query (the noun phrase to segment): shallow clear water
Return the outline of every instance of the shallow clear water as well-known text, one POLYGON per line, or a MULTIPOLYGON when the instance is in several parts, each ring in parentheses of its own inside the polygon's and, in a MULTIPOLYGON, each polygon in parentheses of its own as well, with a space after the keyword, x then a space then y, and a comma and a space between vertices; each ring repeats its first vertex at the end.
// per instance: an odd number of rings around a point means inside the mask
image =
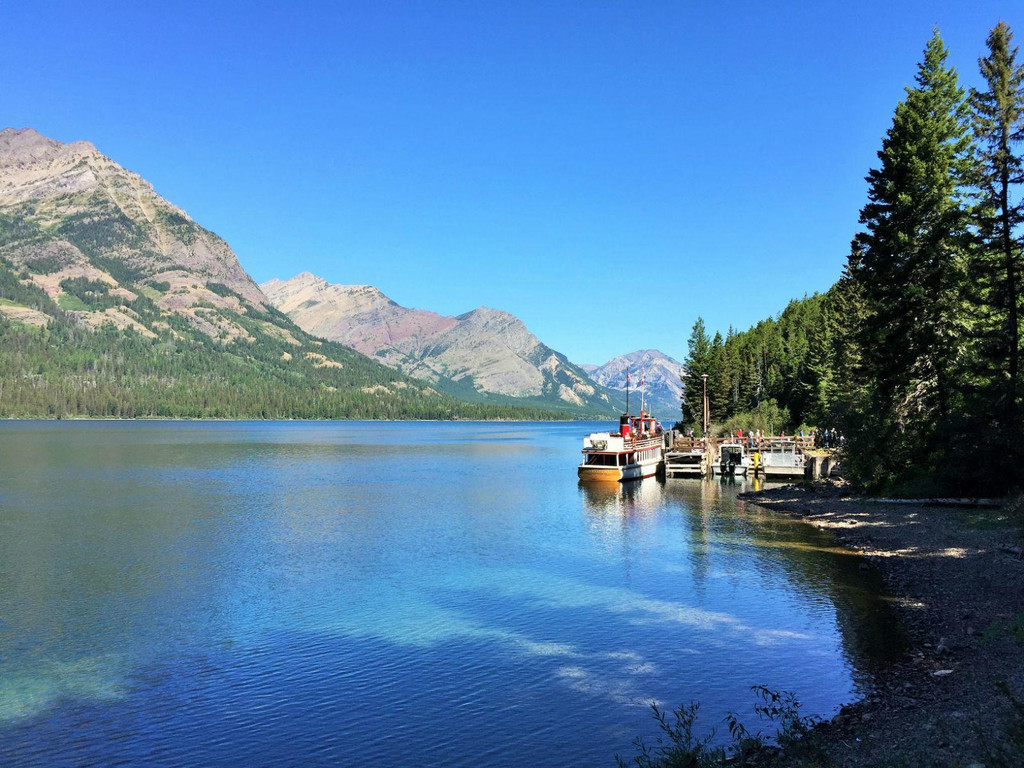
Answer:
POLYGON ((752 684, 796 691, 807 713, 829 714, 854 697, 891 646, 893 626, 875 585, 825 534, 736 500, 737 485, 687 480, 649 480, 622 486, 580 486, 574 473, 583 434, 605 424, 350 423, 74 423, 0 424, 0 765, 220 765, 543 766, 612 765, 614 753, 631 754, 630 739, 654 731, 646 703, 702 702, 701 723, 709 729, 730 711, 750 712, 752 684))

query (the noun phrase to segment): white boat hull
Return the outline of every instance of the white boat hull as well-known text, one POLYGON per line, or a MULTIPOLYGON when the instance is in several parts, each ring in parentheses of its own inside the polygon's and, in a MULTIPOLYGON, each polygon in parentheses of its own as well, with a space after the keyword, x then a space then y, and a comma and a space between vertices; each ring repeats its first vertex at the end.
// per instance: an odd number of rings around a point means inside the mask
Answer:
POLYGON ((805 475, 803 467, 788 467, 780 466, 762 465, 761 470, 766 478, 801 478, 805 475))
POLYGON ((623 466, 606 466, 582 464, 578 466, 578 475, 581 480, 588 481, 611 482, 620 482, 654 476, 657 472, 662 459, 658 458, 623 466))
POLYGON ((749 468, 745 465, 737 465, 723 472, 721 466, 719 465, 713 468, 714 474, 720 476, 747 476, 749 468))

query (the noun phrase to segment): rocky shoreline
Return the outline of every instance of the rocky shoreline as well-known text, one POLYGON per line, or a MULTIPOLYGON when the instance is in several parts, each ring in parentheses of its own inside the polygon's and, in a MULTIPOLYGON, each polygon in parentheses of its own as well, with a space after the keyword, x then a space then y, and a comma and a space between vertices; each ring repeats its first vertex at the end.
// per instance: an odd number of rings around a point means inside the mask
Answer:
POLYGON ((864 700, 849 706, 810 733, 816 764, 831 766, 977 766, 1024 765, 1024 712, 1014 712, 1007 691, 1024 701, 1024 564, 1020 502, 998 509, 867 502, 850 494, 841 484, 823 483, 810 487, 790 486, 742 495, 745 500, 776 511, 792 514, 817 527, 831 530, 843 545, 864 554, 864 568, 879 570, 907 630, 907 649, 895 663, 877 677, 875 690, 864 700))

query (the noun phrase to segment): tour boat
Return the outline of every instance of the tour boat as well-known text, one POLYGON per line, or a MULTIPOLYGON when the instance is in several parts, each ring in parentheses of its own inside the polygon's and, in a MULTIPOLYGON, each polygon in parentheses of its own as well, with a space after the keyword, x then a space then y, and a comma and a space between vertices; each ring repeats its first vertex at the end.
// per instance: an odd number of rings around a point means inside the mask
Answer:
POLYGON ((615 433, 604 432, 587 435, 583 440, 583 461, 578 468, 579 479, 586 481, 626 481, 655 475, 661 466, 664 455, 664 435, 660 423, 642 410, 640 416, 623 415, 620 419, 619 431, 615 433))

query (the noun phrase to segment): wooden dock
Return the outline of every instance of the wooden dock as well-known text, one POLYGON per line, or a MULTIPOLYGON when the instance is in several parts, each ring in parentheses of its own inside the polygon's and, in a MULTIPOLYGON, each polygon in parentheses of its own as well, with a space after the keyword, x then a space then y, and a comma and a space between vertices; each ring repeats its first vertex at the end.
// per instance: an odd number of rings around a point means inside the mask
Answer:
MULTIPOLYGON (((672 432, 666 443, 666 452, 664 460, 664 472, 666 477, 702 477, 714 474, 720 448, 723 443, 740 443, 748 456, 783 440, 793 443, 797 451, 804 456, 803 469, 787 475, 786 479, 812 481, 840 474, 840 468, 832 453, 824 455, 811 452, 815 449, 813 437, 774 435, 756 439, 750 436, 694 438, 672 432)), ((760 462, 748 468, 752 477, 766 477, 764 465, 760 462)))

